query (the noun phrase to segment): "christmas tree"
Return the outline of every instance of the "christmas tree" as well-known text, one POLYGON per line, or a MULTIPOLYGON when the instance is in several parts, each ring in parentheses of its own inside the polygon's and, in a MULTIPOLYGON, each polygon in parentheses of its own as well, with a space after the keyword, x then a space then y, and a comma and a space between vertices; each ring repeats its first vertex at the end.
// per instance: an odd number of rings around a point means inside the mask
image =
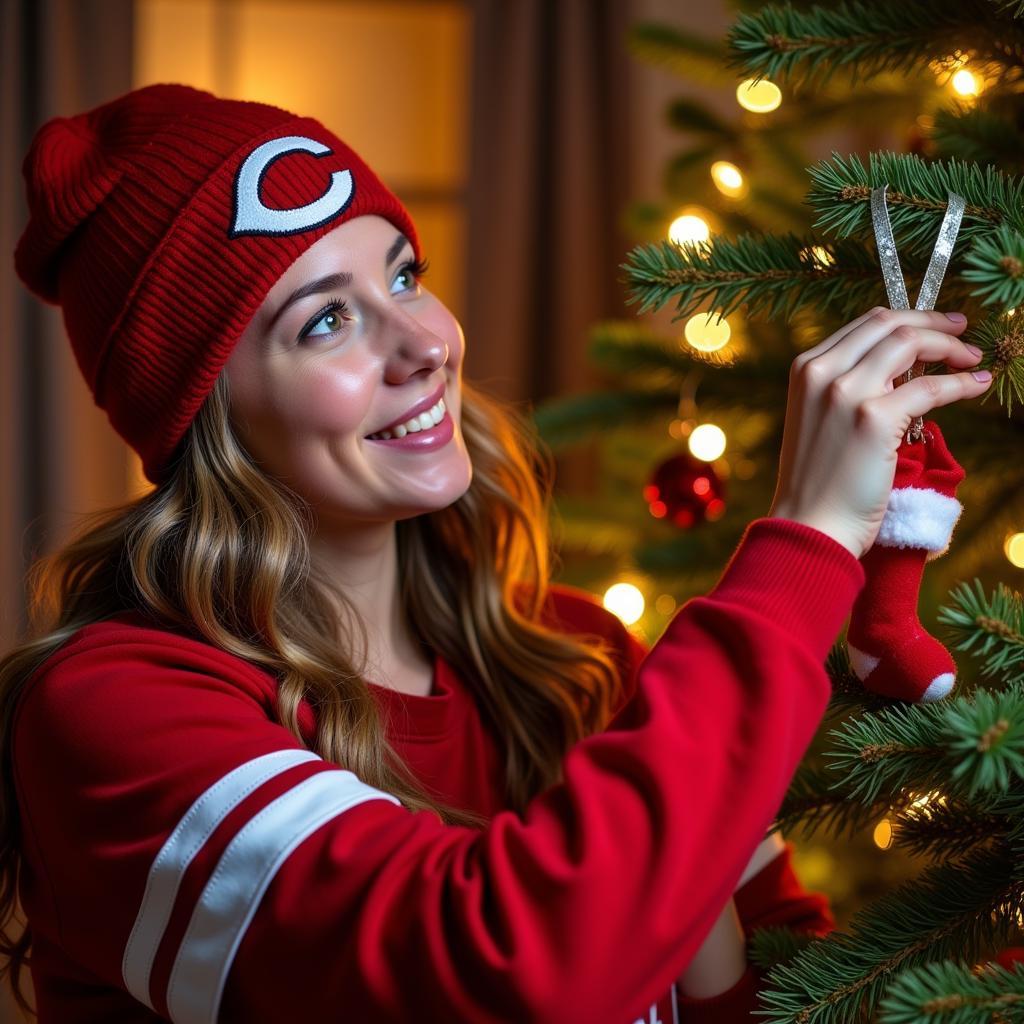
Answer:
POLYGON ((609 375, 606 391, 546 404, 534 412, 541 434, 556 452, 587 445, 601 461, 600 493, 558 496, 555 522, 568 580, 595 590, 618 578, 608 600, 662 590, 652 609, 623 614, 652 638, 684 598, 712 586, 749 520, 766 513, 779 452, 792 358, 875 305, 888 305, 870 206, 873 191, 883 186, 907 291, 916 295, 953 193, 965 206, 937 308, 964 311, 970 322, 963 339, 980 347, 995 380, 982 400, 940 412, 949 449, 970 472, 961 491, 965 513, 952 547, 925 576, 920 619, 959 656, 957 689, 935 703, 906 703, 864 689, 841 637, 825 664, 835 688, 827 719, 777 816, 776 827, 848 841, 884 824, 914 864, 913 875, 877 895, 831 936, 815 939, 774 930, 755 933, 750 954, 767 971, 763 1019, 775 1022, 940 1022, 1024 1021, 1024 966, 1007 969, 991 960, 1021 941, 1024 906, 1024 598, 993 575, 1019 565, 1024 504, 1014 403, 1024 400, 1024 191, 1015 175, 1024 168, 1022 73, 1024 69, 1024 2, 913 0, 901 3, 742 5, 722 44, 656 25, 635 26, 629 43, 638 56, 692 80, 735 88, 748 113, 732 124, 690 98, 673 104, 668 117, 690 139, 665 172, 665 203, 644 203, 630 214, 638 244, 621 268, 638 315, 674 305, 673 321, 687 321, 683 339, 635 320, 601 324, 592 331, 591 358, 609 375), (802 145, 820 125, 866 118, 906 127, 900 148, 807 162, 802 145), (771 87, 791 92, 775 110, 771 87), (704 238, 699 224, 717 221, 704 238))

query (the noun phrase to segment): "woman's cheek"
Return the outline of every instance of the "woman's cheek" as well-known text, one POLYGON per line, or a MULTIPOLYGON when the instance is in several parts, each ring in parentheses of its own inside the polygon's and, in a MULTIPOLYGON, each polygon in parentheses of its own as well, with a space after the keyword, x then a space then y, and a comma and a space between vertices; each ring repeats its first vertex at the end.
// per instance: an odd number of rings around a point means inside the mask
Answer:
POLYGON ((330 367, 322 367, 311 373, 296 393, 297 411, 311 427, 334 433, 349 431, 358 428, 365 420, 371 405, 373 388, 369 370, 359 367, 334 365, 330 367))

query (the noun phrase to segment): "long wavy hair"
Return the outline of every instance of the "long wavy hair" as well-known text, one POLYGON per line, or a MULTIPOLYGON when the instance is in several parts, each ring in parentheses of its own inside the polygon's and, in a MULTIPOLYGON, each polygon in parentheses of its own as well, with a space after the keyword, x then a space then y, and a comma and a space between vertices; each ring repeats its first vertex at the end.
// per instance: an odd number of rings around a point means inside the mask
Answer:
MULTIPOLYGON (((392 747, 365 675, 366 630, 345 594, 311 562, 309 542, 315 518, 306 500, 259 469, 232 429, 228 383, 223 373, 190 426, 161 484, 135 500, 92 514, 69 543, 33 563, 28 572, 29 635, 0 660, 0 755, 4 768, 0 790, 0 954, 8 959, 1 970, 23 1010, 34 1013, 20 990, 22 967, 31 963, 31 929, 25 921, 17 938, 7 932, 16 925, 20 830, 11 759, 12 721, 20 693, 32 673, 82 627, 128 610, 140 610, 168 628, 210 643, 272 673, 278 681, 278 718, 304 746, 296 714, 304 698, 316 712, 315 753, 399 798, 410 810, 433 812, 447 823, 483 827, 482 817, 431 799, 392 747)), ((521 813, 532 796, 561 778, 562 760, 572 744, 607 725, 622 685, 610 649, 598 636, 567 636, 542 624, 541 615, 556 555, 548 539, 555 462, 530 421, 515 406, 463 383, 461 427, 473 468, 472 485, 452 506, 396 523, 401 598, 416 640, 440 653, 473 689, 482 714, 494 728, 503 749, 507 806, 521 813)))

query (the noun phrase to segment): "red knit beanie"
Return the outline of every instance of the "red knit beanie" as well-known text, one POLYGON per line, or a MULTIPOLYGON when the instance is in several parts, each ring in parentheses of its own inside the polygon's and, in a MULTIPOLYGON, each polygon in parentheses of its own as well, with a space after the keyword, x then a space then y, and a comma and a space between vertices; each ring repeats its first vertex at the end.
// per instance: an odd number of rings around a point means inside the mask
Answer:
POLYGON ((60 305, 75 357, 98 406, 105 410, 113 427, 140 456, 148 480, 157 483, 243 331, 275 282, 310 245, 345 221, 367 214, 379 214, 405 233, 419 259, 420 245, 412 219, 398 199, 352 149, 316 121, 267 104, 222 99, 186 85, 164 84, 141 88, 75 117, 50 119, 35 135, 23 164, 30 218, 15 251, 15 269, 26 286, 44 301, 60 305))

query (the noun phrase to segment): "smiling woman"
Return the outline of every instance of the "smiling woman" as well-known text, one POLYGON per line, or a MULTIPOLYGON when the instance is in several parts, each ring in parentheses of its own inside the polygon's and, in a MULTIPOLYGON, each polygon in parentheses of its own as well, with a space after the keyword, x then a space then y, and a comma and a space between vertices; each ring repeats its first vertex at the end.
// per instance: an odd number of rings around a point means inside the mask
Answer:
POLYGON ((313 118, 162 84, 41 128, 24 163, 31 216, 15 256, 20 277, 38 297, 61 305, 77 360, 98 404, 141 458, 153 491, 95 517, 79 537, 32 567, 33 635, 1 659, 0 932, 15 986, 29 950, 41 1024, 94 1021, 271 1022, 349 1020, 703 1021, 747 1020, 760 976, 744 959, 744 928, 792 921, 811 931, 831 924, 824 903, 795 884, 785 843, 761 841, 829 697, 823 660, 864 578, 856 558, 822 532, 781 518, 754 522, 712 594, 687 603, 650 652, 588 594, 551 583, 550 504, 554 463, 525 416, 462 380, 465 340, 457 319, 421 281, 426 266, 409 213, 354 151, 313 118), (29 922, 20 936, 9 934, 16 890, 29 922))

